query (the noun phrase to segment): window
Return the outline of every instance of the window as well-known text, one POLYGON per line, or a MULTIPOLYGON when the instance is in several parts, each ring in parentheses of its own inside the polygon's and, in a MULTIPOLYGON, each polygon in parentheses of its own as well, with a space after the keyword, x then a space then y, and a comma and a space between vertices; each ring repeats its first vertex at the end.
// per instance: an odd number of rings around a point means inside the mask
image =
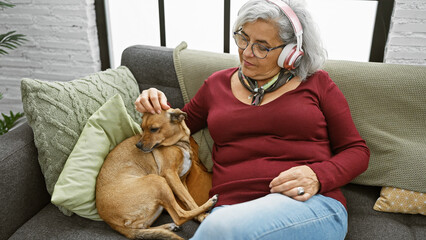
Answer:
MULTIPOLYGON (((228 41, 230 54, 237 54, 237 48, 233 42, 231 33, 229 39, 224 41, 224 19, 226 2, 230 3, 229 9, 231 30, 239 9, 247 0, 228 0, 220 1, 198 0, 146 0, 142 1, 136 0, 123 0, 119 1, 105 0, 106 13, 109 39, 109 51, 112 69, 119 66, 122 51, 128 46, 138 44, 161 46, 160 25, 159 2, 164 2, 165 36, 167 47, 174 48, 182 41, 186 41, 190 49, 218 52, 224 52, 224 42, 228 41)), ((328 52, 329 59, 337 59, 359 61, 369 61, 378 5, 378 1, 356 0, 306 0, 308 8, 319 26, 322 35, 322 39, 328 52)))
POLYGON ((120 65, 121 54, 124 49, 129 46, 139 44, 159 46, 160 42, 159 20, 158 1, 156 0, 146 0, 142 1, 138 0, 105 0, 105 7, 107 22, 108 42, 111 68, 115 68, 120 65))
POLYGON ((377 6, 377 1, 371 1, 329 0, 325 1, 311 0, 306 1, 314 19, 319 26, 324 44, 328 52, 328 59, 361 61, 368 62, 369 60, 375 22, 377 6))

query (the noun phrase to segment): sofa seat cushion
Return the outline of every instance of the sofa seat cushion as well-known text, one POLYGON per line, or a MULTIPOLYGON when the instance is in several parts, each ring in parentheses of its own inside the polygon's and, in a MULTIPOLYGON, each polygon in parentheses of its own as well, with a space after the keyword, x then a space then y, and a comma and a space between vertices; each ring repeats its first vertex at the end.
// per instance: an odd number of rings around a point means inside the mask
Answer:
MULTIPOLYGON (((351 240, 372 239, 379 240, 400 239, 409 240, 422 239, 426 234, 426 217, 422 215, 387 213, 374 211, 372 208, 380 192, 380 188, 349 184, 342 189, 348 201, 349 223, 349 228, 346 240, 351 240)), ((94 221, 74 215, 70 217, 63 215, 53 204, 49 204, 43 209, 27 222, 11 236, 10 240, 25 239, 127 239, 112 229, 104 222, 94 221)), ((182 226, 182 231, 176 233, 185 239, 189 239, 199 225, 196 221, 189 221, 182 226)), ((167 213, 163 213, 152 226, 156 226, 172 222, 171 218, 167 213)))
MULTIPOLYGON (((62 214, 53 204, 49 204, 22 226, 9 238, 10 240, 37 239, 61 239, 84 240, 93 240, 100 239, 105 240, 120 239, 125 240, 125 237, 111 228, 104 221, 94 221, 75 215, 70 217, 62 214)), ((190 221, 182 225, 182 230, 176 233, 187 240, 192 236, 199 224, 193 221, 190 221)), ((152 226, 156 226, 172 222, 171 218, 167 213, 163 213, 152 226)))
POLYGON ((379 240, 398 239, 410 240, 421 239, 426 235, 426 217, 422 215, 417 215, 394 213, 386 213, 373 210, 373 207, 380 194, 380 187, 363 186, 355 184, 349 184, 342 188, 342 190, 347 200, 349 223, 349 228, 346 240, 371 239, 379 240))

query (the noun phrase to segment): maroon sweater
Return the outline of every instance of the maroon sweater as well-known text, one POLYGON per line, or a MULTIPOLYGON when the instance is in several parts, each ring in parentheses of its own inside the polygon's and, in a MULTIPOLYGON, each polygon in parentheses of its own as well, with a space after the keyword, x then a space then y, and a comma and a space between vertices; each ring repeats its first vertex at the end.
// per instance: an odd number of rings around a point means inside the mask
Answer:
POLYGON ((213 169, 213 180, 210 195, 219 194, 219 199, 216 206, 234 204, 251 200, 270 194, 269 182, 282 172, 296 166, 307 165, 316 173, 321 185, 320 194, 336 199, 346 206, 346 201, 339 188, 349 182, 367 169, 369 158, 369 150, 364 141, 360 136, 352 120, 348 103, 341 92, 325 71, 319 71, 302 82, 296 89, 288 92, 269 103, 259 106, 253 106, 242 103, 232 94, 230 77, 238 68, 233 68, 214 73, 206 80, 195 96, 183 109, 188 115, 187 124, 193 134, 207 125, 214 142, 212 156, 214 164, 213 169))

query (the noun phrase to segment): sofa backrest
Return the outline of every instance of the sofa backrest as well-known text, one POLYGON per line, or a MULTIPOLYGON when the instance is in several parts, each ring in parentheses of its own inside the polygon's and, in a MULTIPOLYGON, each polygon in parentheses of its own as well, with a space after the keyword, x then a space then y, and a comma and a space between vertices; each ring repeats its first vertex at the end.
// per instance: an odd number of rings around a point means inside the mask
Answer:
POLYGON ((173 49, 162 47, 139 45, 127 47, 123 52, 121 60, 121 65, 127 66, 133 74, 138 83, 140 91, 153 87, 162 90, 166 95, 171 105, 179 108, 183 107, 184 103, 176 73, 173 60, 173 49))
POLYGON ((371 153, 370 161, 368 170, 353 181, 356 183, 379 186, 391 186, 421 192, 426 192, 426 137, 426 66, 405 65, 363 62, 339 61, 328 60, 324 68, 341 90, 349 103, 354 122, 361 135, 366 141, 371 153))
MULTIPOLYGON (((371 151, 371 156, 368 170, 352 182, 366 185, 385 186, 390 186, 422 192, 426 192, 426 175, 424 171, 426 166, 426 66, 420 66, 328 60, 323 68, 325 69, 344 94, 350 106, 353 119, 361 135, 366 141, 371 151)), ((167 49, 169 56, 163 58, 162 54, 164 50, 160 50, 157 55, 149 46, 151 54, 137 57, 138 58, 149 58, 142 61, 155 62, 161 65, 160 69, 169 68, 172 60, 176 76, 169 77, 177 82, 167 82, 162 88, 168 90, 166 88, 181 89, 182 103, 189 101, 208 76, 214 72, 223 69, 238 66, 238 59, 235 55, 215 53, 186 49, 187 45, 183 43, 174 49, 167 49), (169 59, 171 51, 173 51, 173 60, 169 59)), ((211 146, 213 142, 207 130, 203 130, 195 136, 200 146, 200 157, 207 168, 211 168, 211 146)), ((146 87, 164 85, 164 79, 151 81, 157 76, 161 76, 165 74, 156 72, 150 74, 142 85, 146 87)), ((167 98, 175 101, 174 94, 167 98)), ((159 66, 151 66, 158 71, 159 66)), ((138 76, 134 77, 139 81, 138 76)), ((162 49, 158 47, 153 49, 162 49)))

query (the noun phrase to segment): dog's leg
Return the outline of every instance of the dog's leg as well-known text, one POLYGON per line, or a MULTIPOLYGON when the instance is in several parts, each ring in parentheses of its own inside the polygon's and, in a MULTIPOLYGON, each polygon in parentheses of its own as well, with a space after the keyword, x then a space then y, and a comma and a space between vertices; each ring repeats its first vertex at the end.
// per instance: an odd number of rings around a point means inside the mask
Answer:
POLYGON ((176 225, 172 223, 171 224, 167 224, 147 229, 131 229, 123 227, 116 227, 115 229, 118 231, 123 233, 127 238, 132 239, 160 239, 185 240, 179 236, 172 231, 175 230, 176 225))
MULTIPOLYGON (((166 179, 163 177, 152 174, 140 179, 140 184, 136 184, 142 189, 156 189, 148 196, 155 201, 151 206, 152 212, 148 213, 144 212, 144 214, 135 212, 136 215, 130 218, 126 227, 133 229, 143 229, 148 228, 154 217, 158 216, 156 213, 156 208, 153 206, 157 206, 161 205, 171 216, 175 224, 180 225, 209 210, 217 201, 217 197, 212 198, 200 207, 196 207, 187 211, 180 206, 177 202, 174 194, 166 179)), ((146 192, 142 191, 140 195, 138 194, 135 195, 136 199, 132 200, 137 203, 137 198, 142 199, 147 197, 146 192)))
MULTIPOLYGON (((157 193, 161 195, 158 199, 160 205, 161 205, 165 208, 172 218, 174 222, 178 225, 180 225, 189 220, 190 220, 212 208, 217 201, 217 197, 216 196, 208 200, 206 203, 199 207, 194 203, 195 207, 188 210, 184 210, 177 202, 172 190, 168 183, 166 179, 160 176, 157 180, 161 180, 156 183, 161 183, 161 187, 157 187, 157 193)), ((180 186, 183 187, 183 186, 179 179, 180 186)))
POLYGON ((140 209, 144 208, 143 213, 136 210, 131 213, 136 214, 127 218, 129 219, 123 224, 113 224, 109 223, 114 229, 120 232, 127 237, 133 239, 182 239, 172 231, 180 230, 177 225, 181 225, 187 221, 192 219, 196 216, 206 211, 217 202, 215 197, 202 206, 190 211, 184 210, 177 202, 172 190, 165 179, 166 178, 152 174, 139 179, 139 184, 134 184, 143 189, 154 189, 156 190, 149 193, 146 192, 133 195, 136 197, 129 200, 130 202, 137 203, 137 199, 151 198, 153 202, 152 202, 147 209, 146 201, 140 209), (155 208, 161 206, 168 211, 174 222, 172 223, 150 228, 150 224, 158 217, 158 212, 155 208), (145 211, 150 209, 149 213, 145 211))
POLYGON ((159 226, 153 227, 150 228, 152 229, 165 229, 170 231, 177 232, 182 230, 182 228, 174 223, 167 223, 169 224, 164 224, 159 226))
POLYGON ((173 191, 176 195, 188 209, 194 209, 198 207, 198 206, 195 202, 190 194, 183 184, 180 178, 176 172, 172 170, 167 170, 164 177, 165 177, 169 185, 173 191))
POLYGON ((170 199, 169 198, 170 202, 165 202, 163 206, 168 212, 172 218, 174 222, 178 225, 180 225, 189 220, 201 215, 212 208, 216 203, 217 201, 217 197, 216 195, 211 198, 204 204, 199 207, 197 207, 193 209, 187 211, 187 210, 182 209, 175 199, 170 199))
MULTIPOLYGON (((196 220, 201 223, 209 214, 210 213, 203 213, 195 217, 195 221, 196 220)), ((186 176, 183 178, 181 178, 182 182, 182 185, 183 183, 185 189, 188 191, 189 191, 189 189, 186 182, 186 176)), ((195 199, 192 196, 190 192, 191 198, 192 201, 193 199, 197 207, 199 206, 195 199)), ((187 204, 185 204, 187 208, 188 208, 187 204)), ((199 203, 201 204, 205 203, 203 202, 204 203, 199 203)))
MULTIPOLYGON (((177 174, 177 173, 172 170, 167 170, 165 173, 165 177, 168 183, 177 197, 178 197, 188 210, 190 210, 195 209, 199 207, 194 200, 185 187, 177 174)), ((200 222, 204 220, 207 215, 207 214, 204 213, 194 218, 200 222)))

